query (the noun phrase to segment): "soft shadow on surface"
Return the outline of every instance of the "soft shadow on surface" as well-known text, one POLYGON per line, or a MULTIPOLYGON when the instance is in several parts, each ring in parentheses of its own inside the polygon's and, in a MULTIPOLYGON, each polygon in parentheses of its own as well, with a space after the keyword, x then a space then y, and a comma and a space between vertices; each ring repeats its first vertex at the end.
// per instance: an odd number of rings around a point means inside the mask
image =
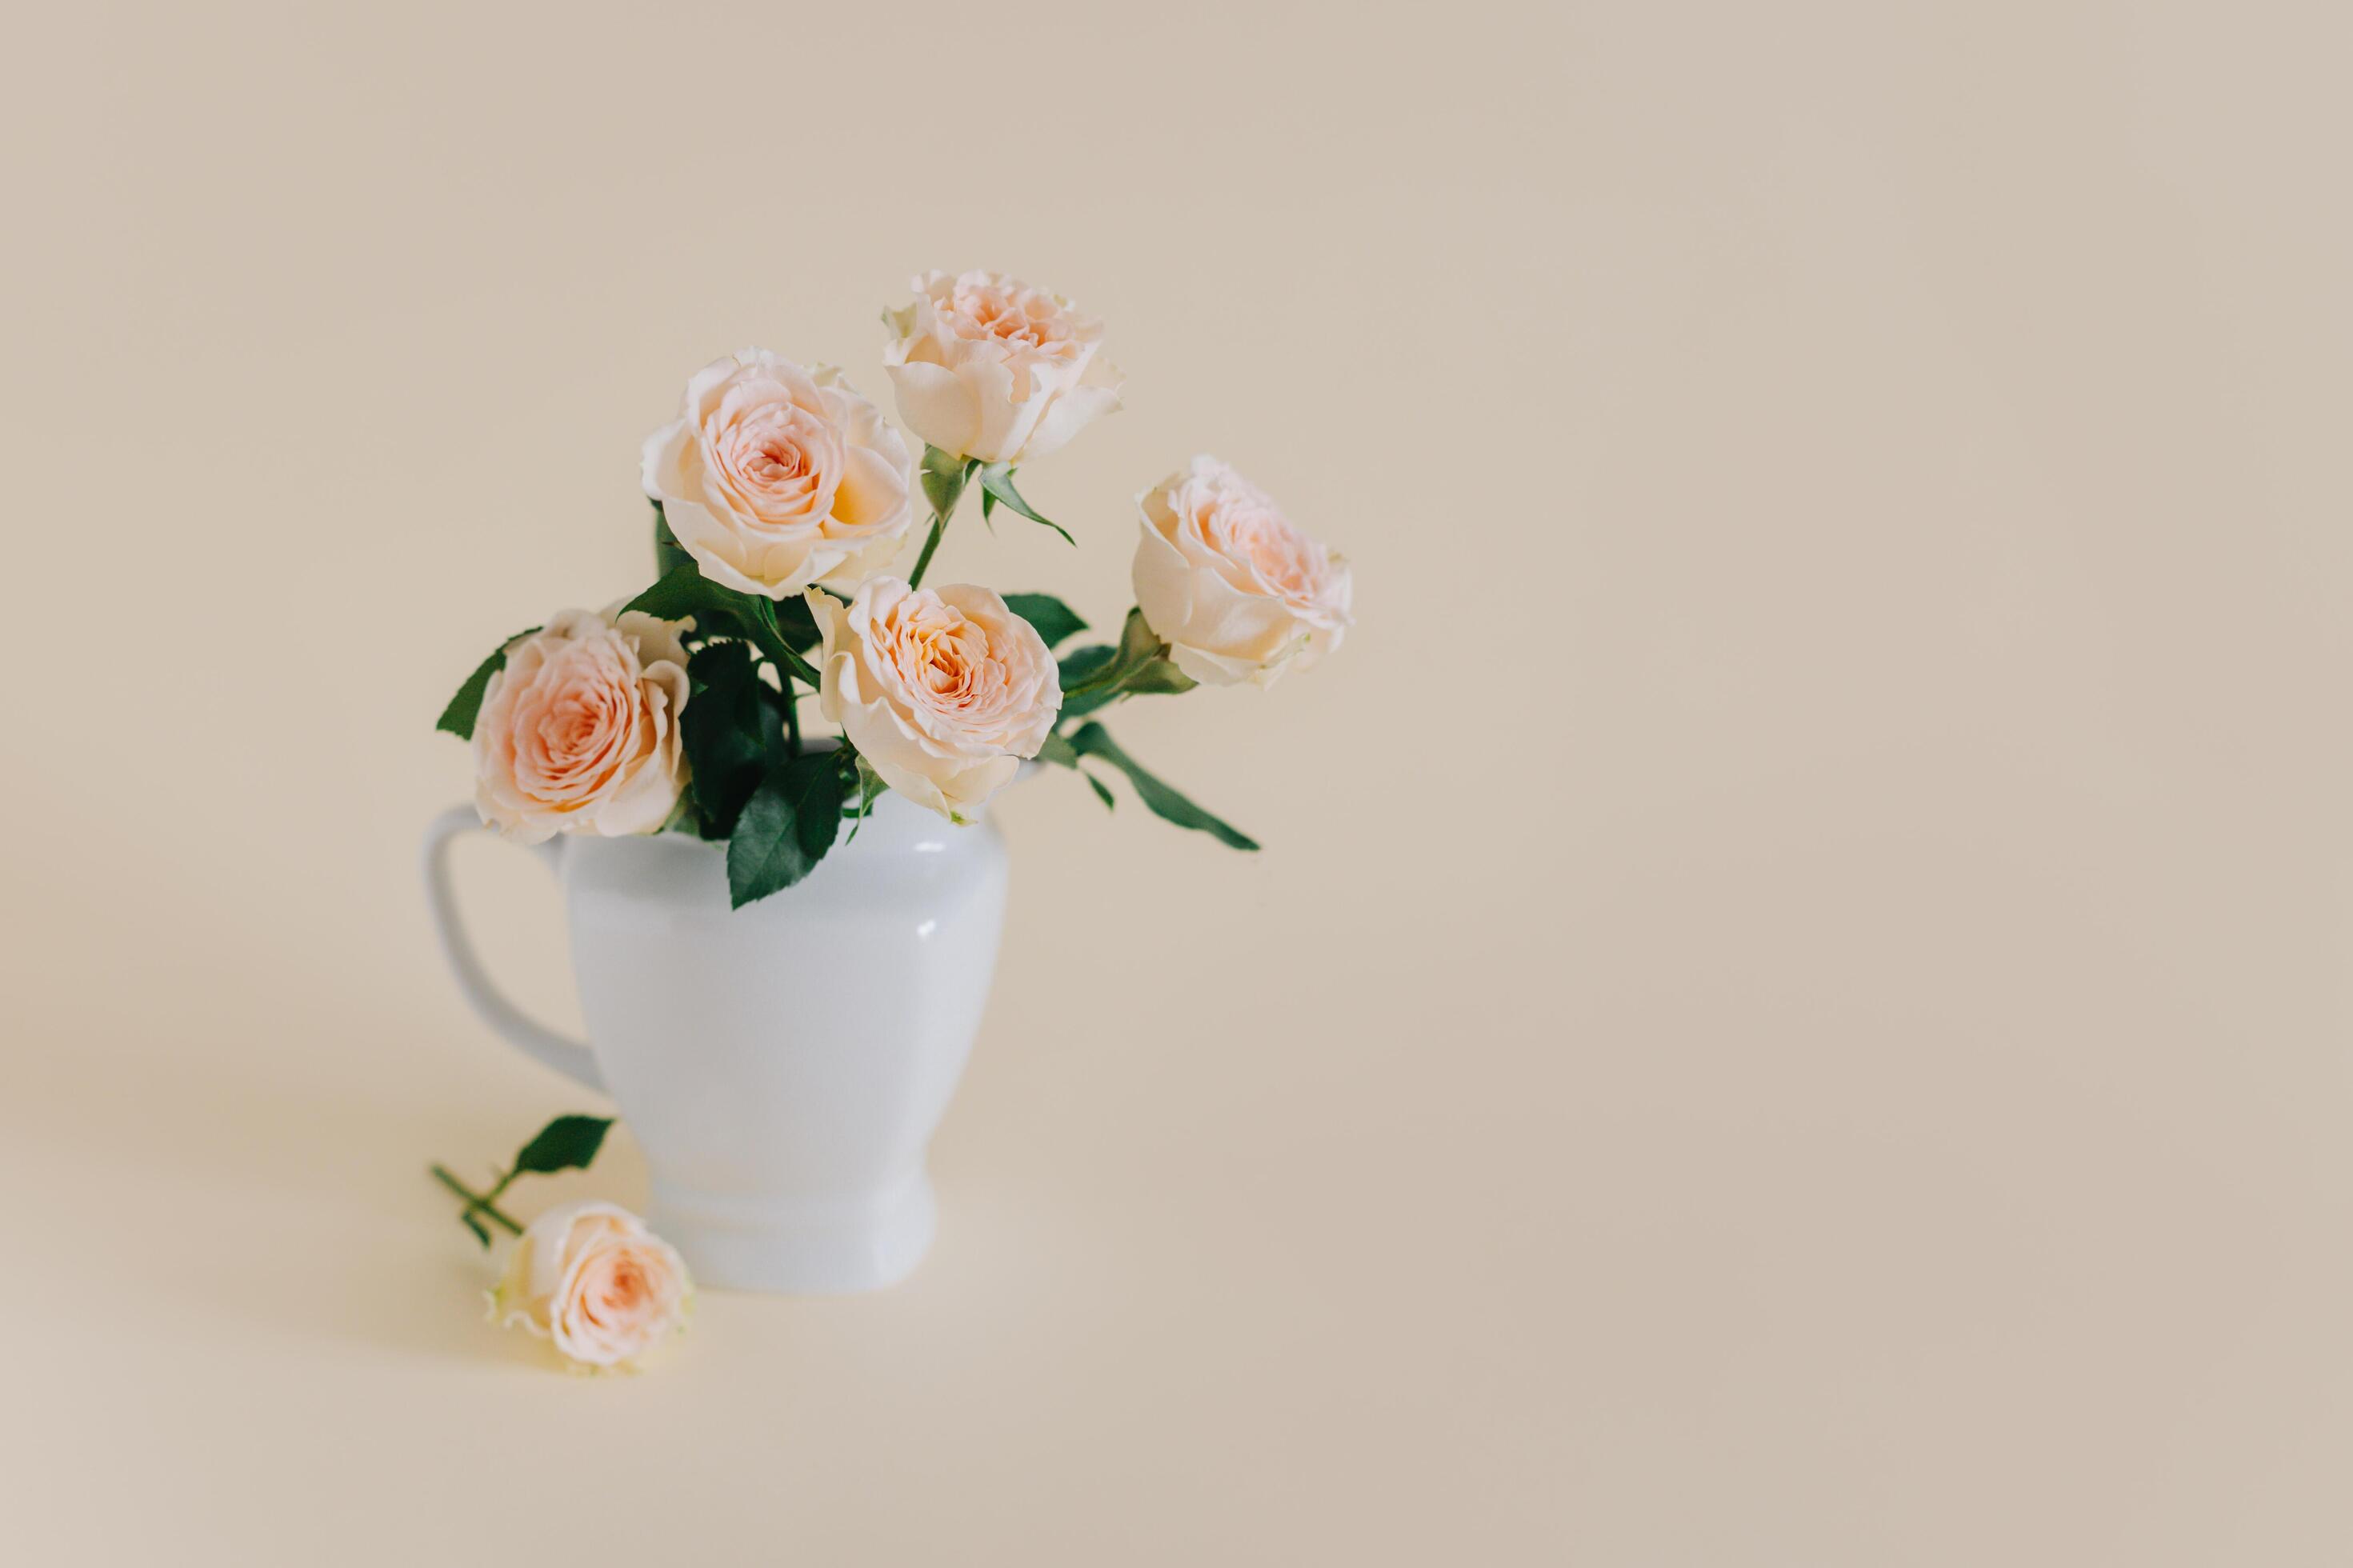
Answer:
MULTIPOLYGON (((86 1055, 60 1048, 18 1059, 0 1110, 0 1175, 14 1192, 39 1194, 24 1217, 41 1256, 88 1294, 136 1319, 131 1330, 214 1321, 226 1337, 355 1342, 399 1352, 543 1366, 547 1352, 528 1336, 490 1327, 483 1297, 504 1257, 504 1238, 486 1253, 456 1221, 456 1201, 427 1173, 437 1158, 470 1178, 486 1173, 555 1113, 607 1110, 591 1096, 527 1064, 505 1061, 496 1042, 436 1039, 431 1026, 390 1016, 363 1028, 284 1026, 279 1037, 320 1041, 300 1051, 149 1047, 135 1071, 96 1072, 86 1055), (372 1052, 384 1059, 385 1091, 355 1092, 343 1052, 372 1052)), ((565 1198, 596 1194, 636 1206, 643 1201, 643 1171, 634 1145, 617 1129, 592 1173, 535 1178, 510 1194, 519 1219, 565 1198)))

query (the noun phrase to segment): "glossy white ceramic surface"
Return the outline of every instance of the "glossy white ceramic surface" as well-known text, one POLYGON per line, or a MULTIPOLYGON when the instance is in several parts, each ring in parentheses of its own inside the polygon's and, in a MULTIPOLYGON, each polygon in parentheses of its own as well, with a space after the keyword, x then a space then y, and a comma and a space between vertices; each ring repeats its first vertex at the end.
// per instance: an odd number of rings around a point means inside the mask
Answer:
POLYGON ((739 911, 728 908, 724 847, 676 834, 618 839, 564 837, 539 847, 564 884, 575 981, 591 1044, 575 1043, 532 1021, 498 993, 467 941, 448 879, 448 844, 482 827, 471 805, 454 807, 434 822, 424 847, 427 892, 460 991, 487 1025, 532 1056, 613 1099, 644 1152, 652 1177, 649 1223, 679 1247, 702 1285, 795 1293, 875 1289, 906 1276, 928 1248, 934 1219, 924 1151, 961 1075, 990 988, 1008 881, 1005 846, 991 824, 960 827, 887 793, 850 843, 838 845, 801 884, 739 911))

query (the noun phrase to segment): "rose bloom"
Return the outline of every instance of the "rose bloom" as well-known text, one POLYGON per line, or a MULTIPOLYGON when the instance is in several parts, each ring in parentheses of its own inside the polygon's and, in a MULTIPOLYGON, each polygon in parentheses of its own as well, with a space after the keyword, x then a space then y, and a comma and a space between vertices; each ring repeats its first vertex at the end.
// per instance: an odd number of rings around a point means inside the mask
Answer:
POLYGON ((886 784, 909 798, 961 824, 1040 749, 1062 704, 1057 665, 1037 631, 989 589, 968 585, 918 590, 895 578, 878 577, 866 584, 846 605, 815 592, 807 600, 822 634, 820 706, 886 784))
POLYGON ((1019 463, 1060 449, 1090 420, 1118 408, 1122 374, 1097 354, 1103 332, 1099 321, 1079 314, 1068 300, 1000 274, 975 270, 954 277, 935 270, 913 281, 918 296, 911 305, 884 316, 896 336, 883 355, 902 421, 923 440, 947 453, 993 463, 1019 463))
POLYGON ((890 564, 913 521, 913 462, 904 440, 829 366, 812 373, 765 350, 746 349, 703 368, 686 385, 681 417, 647 439, 641 477, 648 494, 661 500, 670 531, 709 578, 731 589, 781 599, 828 578, 850 584, 890 564))
POLYGON ((609 837, 655 832, 676 806, 683 780, 680 718, 691 692, 681 634, 691 622, 666 622, 643 614, 567 610, 514 645, 487 687, 473 731, 478 808, 483 820, 524 843, 539 843, 562 831, 609 837))
POLYGON ((1139 498, 1143 534, 1132 570, 1136 601, 1150 628, 1171 646, 1171 658, 1187 676, 1204 684, 1272 684, 1286 668, 1306 668, 1338 646, 1351 620, 1352 584, 1347 562, 1297 530, 1267 496, 1225 463, 1204 455, 1139 498))
POLYGON ((517 1243, 503 1277, 491 1296, 491 1320, 503 1326, 520 1325, 536 1336, 551 1339, 557 1352, 575 1364, 593 1368, 633 1367, 641 1357, 683 1328, 691 1304, 691 1283, 680 1256, 630 1212, 608 1202, 586 1201, 558 1206, 533 1219, 517 1243))

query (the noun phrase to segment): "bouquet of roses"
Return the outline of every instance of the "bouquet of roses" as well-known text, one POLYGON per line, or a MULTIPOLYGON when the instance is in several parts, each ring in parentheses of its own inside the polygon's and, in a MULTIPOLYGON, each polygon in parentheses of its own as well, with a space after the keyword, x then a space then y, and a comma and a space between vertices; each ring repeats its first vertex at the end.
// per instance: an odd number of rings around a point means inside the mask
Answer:
POLYGON ((1136 763, 1093 715, 1127 697, 1273 680, 1335 648, 1350 621, 1351 581, 1345 560, 1294 528, 1265 495, 1225 464, 1203 456, 1141 495, 1134 605, 1114 636, 1055 653, 1090 626, 1058 597, 965 584, 925 587, 926 570, 962 500, 975 491, 985 521, 1004 511, 1072 537, 1024 500, 1015 474, 1117 406, 1122 376, 1101 353, 1103 328, 1063 299, 991 272, 919 278, 913 302, 886 315, 884 362, 902 420, 923 443, 922 457, 839 373, 749 348, 708 365, 688 381, 679 418, 647 439, 641 477, 653 506, 658 581, 605 611, 567 610, 501 644, 449 701, 438 726, 472 742, 482 820, 527 843, 562 832, 610 836, 677 830, 726 842, 730 894, 737 908, 797 883, 888 788, 962 825, 1030 758, 1080 772, 1107 807, 1115 797, 1089 760, 1124 774, 1148 810, 1242 850, 1257 845, 1136 763), (801 703, 809 698, 839 736, 826 747, 807 743, 801 703), (902 578, 895 564, 921 534, 913 565, 902 578))
MULTIPOLYGON (((1083 642, 1088 622, 1054 595, 924 583, 958 503, 976 492, 984 521, 1003 511, 1072 537, 1023 498, 1015 473, 1118 405, 1121 375, 1101 354, 1102 327, 1062 299, 993 273, 920 278, 913 303, 889 313, 884 361, 902 420, 922 443, 922 457, 839 373, 749 348, 708 365, 688 381, 679 418, 647 439, 641 477, 653 508, 657 581, 603 611, 568 609, 501 644, 449 701, 438 726, 471 742, 482 822, 528 844, 563 833, 609 837, 678 831, 724 843, 729 897, 736 909, 795 885, 860 824, 886 789, 965 826, 1029 758, 1078 772, 1107 807, 1115 795, 1090 762, 1124 775, 1149 811, 1244 850, 1255 843, 1148 772, 1114 742, 1097 714, 1129 697, 1245 683, 1265 686, 1333 650, 1351 621, 1347 563, 1293 527, 1266 496, 1225 464, 1203 456, 1141 495, 1132 607, 1113 636, 1083 642), (802 703, 813 698, 831 737, 807 734, 802 703)), ((491 1305, 493 1321, 527 1327, 577 1367, 628 1367, 682 1327, 693 1296, 683 1260, 634 1215, 607 1203, 566 1204, 524 1225, 498 1205, 518 1177, 584 1167, 596 1155, 610 1118, 559 1116, 480 1192, 439 1164, 433 1175, 466 1202, 459 1219, 486 1247, 494 1225, 517 1237, 491 1305)))

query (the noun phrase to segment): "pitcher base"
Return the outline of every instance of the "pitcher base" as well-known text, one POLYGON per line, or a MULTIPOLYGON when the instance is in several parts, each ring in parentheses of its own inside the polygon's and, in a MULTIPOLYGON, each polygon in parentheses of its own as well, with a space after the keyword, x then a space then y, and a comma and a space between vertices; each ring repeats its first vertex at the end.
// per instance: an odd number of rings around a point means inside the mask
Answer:
POLYGON ((935 1228, 935 1198, 926 1173, 919 1170, 909 1181, 884 1195, 842 1199, 750 1200, 685 1192, 655 1180, 647 1222, 680 1251, 699 1287, 786 1294, 841 1294, 876 1289, 896 1283, 912 1272, 929 1248, 935 1228))

